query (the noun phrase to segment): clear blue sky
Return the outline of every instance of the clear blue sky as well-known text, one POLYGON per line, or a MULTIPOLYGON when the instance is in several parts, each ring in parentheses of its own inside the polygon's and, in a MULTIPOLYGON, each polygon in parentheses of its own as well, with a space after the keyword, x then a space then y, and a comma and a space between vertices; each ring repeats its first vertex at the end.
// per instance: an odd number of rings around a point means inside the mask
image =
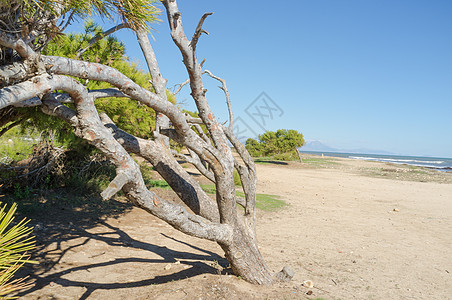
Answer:
MULTIPOLYGON (((295 129, 303 133, 306 140, 318 140, 332 147, 345 149, 362 148, 383 150, 401 154, 452 157, 452 1, 448 0, 367 0, 296 0, 279 2, 271 1, 223 1, 200 0, 196 1, 179 1, 186 34, 190 39, 201 15, 205 12, 215 12, 205 22, 204 27, 211 35, 201 37, 197 47, 199 60, 206 58, 205 68, 227 80, 235 116, 240 118, 241 126, 257 133, 282 128, 295 129), (263 91, 281 111, 275 110, 265 123, 254 121, 246 111, 248 106, 260 103, 254 101, 263 91)), ((184 81, 188 76, 181 62, 181 56, 171 39, 164 13, 161 22, 153 25, 154 47, 163 75, 169 80, 168 87, 184 81)), ((209 100, 220 120, 227 121, 227 112, 223 94, 216 88, 217 83, 206 78, 209 100)), ((144 67, 138 44, 131 31, 126 30, 115 35, 126 43, 128 56, 144 67)), ((195 109, 187 92, 177 99, 190 109, 195 109)), ((75 31, 80 27, 73 26, 68 30, 75 31)))

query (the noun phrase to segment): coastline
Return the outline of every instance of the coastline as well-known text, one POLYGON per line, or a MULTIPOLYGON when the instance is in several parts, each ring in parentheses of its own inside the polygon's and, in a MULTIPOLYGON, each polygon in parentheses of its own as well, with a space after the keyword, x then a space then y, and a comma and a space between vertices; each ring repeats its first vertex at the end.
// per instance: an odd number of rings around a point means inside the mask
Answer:
POLYGON ((439 157, 423 156, 394 155, 384 154, 376 154, 356 153, 340 152, 336 152, 308 151, 301 151, 300 149, 300 153, 305 154, 323 156, 332 157, 347 158, 361 160, 375 161, 392 163, 398 165, 406 165, 418 167, 423 167, 440 171, 447 172, 452 172, 452 158, 439 157))

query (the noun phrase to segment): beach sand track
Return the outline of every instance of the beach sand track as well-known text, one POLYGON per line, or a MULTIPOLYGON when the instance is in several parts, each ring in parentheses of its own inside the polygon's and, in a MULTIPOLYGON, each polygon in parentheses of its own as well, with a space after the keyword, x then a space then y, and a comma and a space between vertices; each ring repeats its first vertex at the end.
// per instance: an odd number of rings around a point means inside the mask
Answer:
MULTIPOLYGON (((286 165, 265 164, 257 166, 259 180, 257 192, 278 195, 289 205, 275 212, 259 211, 257 228, 260 248, 270 268, 276 272, 287 264, 295 270, 295 276, 292 282, 269 287, 253 286, 232 275, 217 275, 226 264, 220 247, 213 243, 184 235, 159 220, 140 210, 135 208, 118 217, 101 221, 88 228, 75 229, 76 234, 66 233, 65 237, 48 244, 43 253, 48 261, 59 259, 58 263, 38 276, 38 284, 34 291, 22 296, 21 299, 303 299, 307 298, 342 299, 452 299, 452 184, 409 181, 364 176, 363 169, 375 164, 381 169, 388 168, 386 164, 343 160, 333 167, 315 168, 293 163, 286 165), (306 280, 312 280, 315 288, 307 288, 301 285, 306 280), (312 290, 312 295, 305 294, 312 290)), ((64 217, 70 222, 70 212, 64 217)))

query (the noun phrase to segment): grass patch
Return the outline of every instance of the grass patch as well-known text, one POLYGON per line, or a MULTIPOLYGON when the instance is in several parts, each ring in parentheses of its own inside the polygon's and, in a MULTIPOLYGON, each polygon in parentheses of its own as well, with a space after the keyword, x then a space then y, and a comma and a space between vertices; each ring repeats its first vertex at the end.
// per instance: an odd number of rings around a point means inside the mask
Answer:
POLYGON ((157 179, 153 179, 154 168, 151 166, 145 164, 141 164, 140 166, 140 170, 142 174, 143 178, 144 181, 147 188, 156 188, 169 189, 171 188, 168 183, 164 180, 160 179, 156 180, 157 179))
POLYGON ((5 163, 9 163, 12 161, 20 161, 27 158, 32 154, 33 150, 33 145, 37 142, 30 138, 26 139, 21 137, 11 136, 4 136, 0 138, 0 162, 5 163))
POLYGON ((240 176, 237 170, 234 169, 233 173, 233 177, 235 186, 242 186, 242 184, 240 176))
POLYGON ((329 158, 303 158, 302 161, 302 163, 316 166, 329 165, 336 165, 339 163, 333 159, 329 158))
MULTIPOLYGON (((287 203, 279 198, 279 196, 267 194, 257 194, 256 197, 256 207, 261 210, 266 211, 275 211, 284 207, 288 204, 287 203)), ((202 189, 207 193, 210 194, 214 194, 216 193, 216 189, 215 185, 201 185, 202 189)), ((236 191, 236 195, 243 198, 245 197, 244 193, 239 191, 236 191)))
POLYGON ((216 186, 212 184, 202 184, 201 187, 207 194, 216 194, 216 186))
POLYGON ((152 187, 156 188, 169 189, 171 188, 167 182, 163 180, 150 180, 146 182, 146 185, 152 187))
MULTIPOLYGON (((279 196, 267 194, 257 194, 256 197, 256 207, 261 210, 266 211, 275 211, 284 207, 288 204, 287 203, 279 198, 279 196)), ((236 192, 237 196, 243 197, 245 196, 243 192, 236 192)))

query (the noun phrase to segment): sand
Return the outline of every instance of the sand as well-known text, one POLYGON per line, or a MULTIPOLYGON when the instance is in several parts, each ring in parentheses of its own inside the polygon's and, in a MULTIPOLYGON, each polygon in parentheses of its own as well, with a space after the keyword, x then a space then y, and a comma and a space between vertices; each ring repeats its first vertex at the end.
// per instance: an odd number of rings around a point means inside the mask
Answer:
POLYGON ((221 249, 214 243, 187 236, 176 231, 166 224, 137 208, 127 209, 120 216, 89 223, 80 223, 72 212, 66 212, 53 241, 45 238, 51 235, 53 227, 41 220, 42 228, 37 237, 45 244, 39 255, 46 261, 36 273, 37 285, 22 295, 22 299, 318 299, 452 299, 452 174, 385 164, 344 159, 338 159, 327 163, 258 164, 257 168, 259 180, 258 192, 280 196, 289 205, 276 211, 259 211, 257 229, 260 249, 270 269, 278 271, 288 264, 296 272, 292 282, 265 287, 251 285, 233 275, 222 273, 220 265, 226 266, 221 249), (314 287, 302 286, 306 280, 312 281, 314 287))

